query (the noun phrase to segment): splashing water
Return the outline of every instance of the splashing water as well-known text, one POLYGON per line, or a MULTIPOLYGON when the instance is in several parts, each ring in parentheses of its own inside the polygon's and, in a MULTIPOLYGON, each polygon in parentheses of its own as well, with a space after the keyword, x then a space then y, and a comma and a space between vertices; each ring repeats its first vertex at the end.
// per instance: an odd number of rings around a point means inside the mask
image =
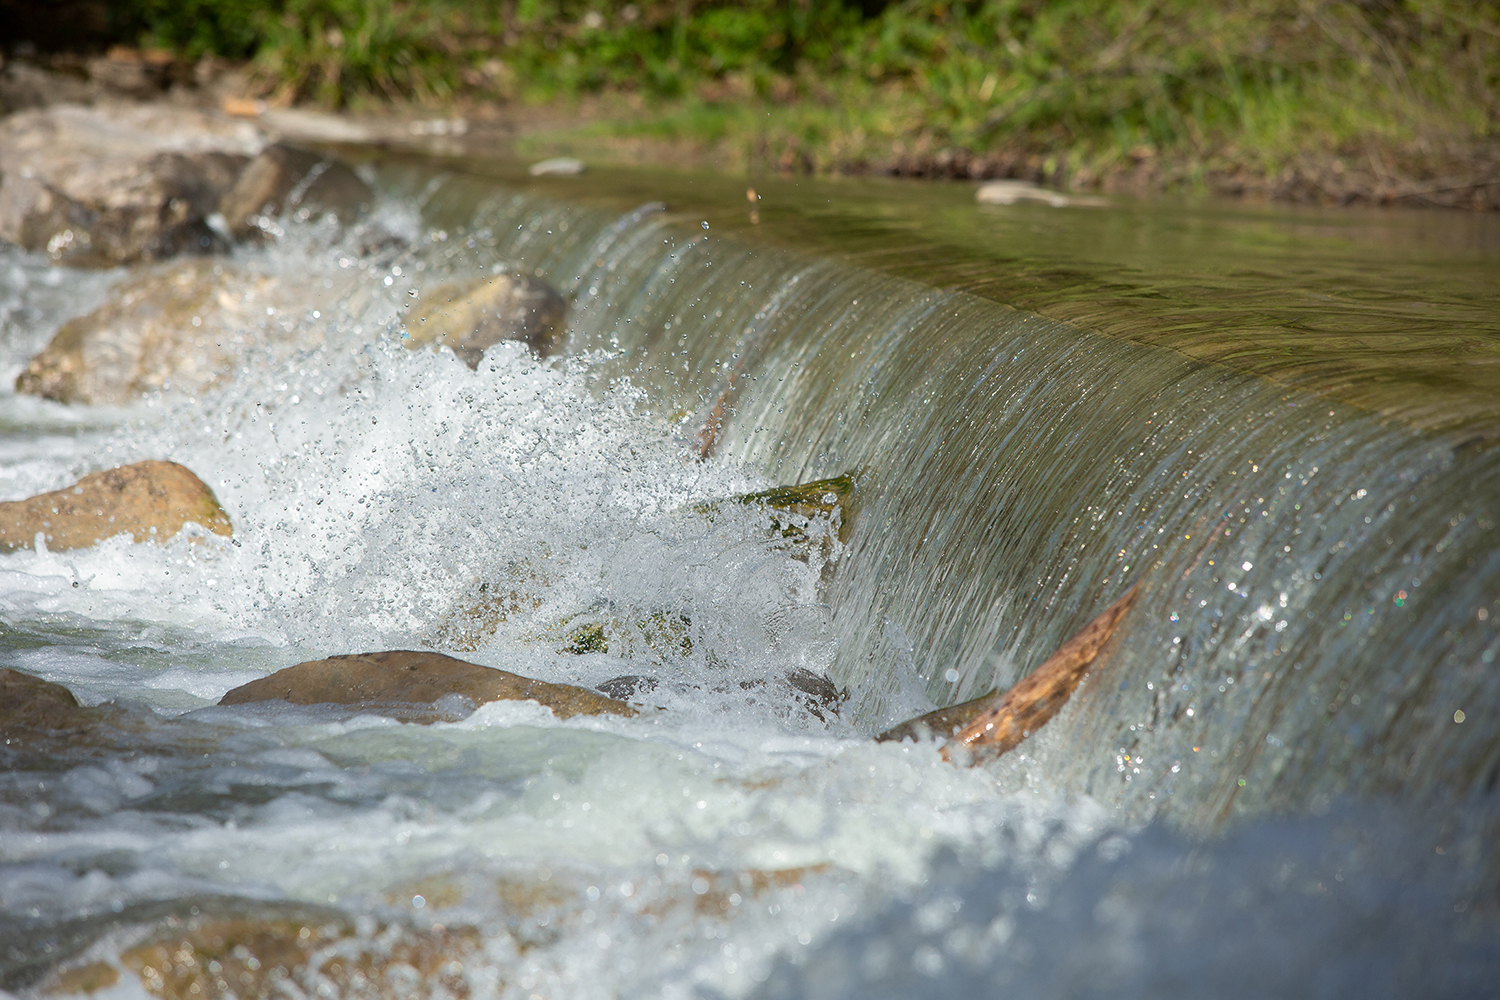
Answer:
MULTIPOLYGON (((29 989, 63 961, 115 970, 111 995, 420 993, 459 996, 909 995, 1009 985, 1044 994, 1256 991, 1258 959, 1208 965, 1229 937, 1253 939, 1252 957, 1286 953, 1284 985, 1314 994, 1412 991, 1414 954, 1447 956, 1436 982, 1458 996, 1495 971, 1493 819, 1497 638, 1488 604, 1500 597, 1494 450, 1402 428, 1287 389, 952 293, 682 228, 653 205, 622 215, 542 201, 459 176, 387 167, 382 244, 297 225, 231 264, 295 284, 297 341, 247 352, 231 381, 198 395, 168 389, 122 411, 4 398, 11 495, 54 489, 99 466, 168 456, 210 483, 236 525, 233 541, 190 530, 169 543, 0 556, 5 664, 69 685, 86 704, 116 702, 109 737, 43 755, 8 747, 0 794, 0 986, 29 989), (532 677, 586 685, 644 676, 642 717, 559 720, 532 704, 494 703, 460 721, 421 726, 319 708, 213 707, 225 690, 298 660, 365 649, 433 647, 532 677), (1145 590, 1115 654, 1049 728, 987 770, 948 767, 929 744, 870 744, 881 726, 1021 677, 1135 578, 1145 590), (471 371, 449 353, 403 349, 403 322, 432 287, 504 270, 550 279, 573 299, 566 359, 543 361, 503 343, 471 371), (814 524, 809 545, 789 546, 759 510, 712 500, 850 471, 860 474, 848 535, 814 524), (795 669, 828 674, 852 693, 839 716, 812 712, 783 679, 795 669), (1382 979, 1326 962, 1356 939, 1382 979), (188 940, 170 961, 151 958, 152 927, 188 940), (708 420, 719 420, 710 461, 684 460, 708 420), (578 625, 598 626, 604 651, 568 652, 578 625), (1430 829, 1380 798, 1432 808, 1430 829), (1237 818, 1229 839, 1196 842, 1237 818)), ((7 257, 4 360, 14 374, 63 319, 102 299, 118 275, 76 276, 7 257)))

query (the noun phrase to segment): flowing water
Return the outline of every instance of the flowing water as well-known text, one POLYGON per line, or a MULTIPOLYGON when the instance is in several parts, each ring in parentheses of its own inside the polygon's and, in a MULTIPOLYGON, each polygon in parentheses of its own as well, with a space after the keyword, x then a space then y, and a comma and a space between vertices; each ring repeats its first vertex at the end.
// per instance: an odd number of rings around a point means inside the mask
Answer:
MULTIPOLYGON (((1493 223, 1423 214, 1310 216, 1187 206, 959 211, 952 188, 769 186, 763 224, 725 208, 724 181, 621 175, 571 199, 563 186, 395 160, 374 166, 382 239, 304 224, 228 263, 298 288, 266 321, 311 331, 298 349, 248 351, 230 381, 197 397, 169 389, 122 410, 0 396, 4 496, 25 497, 119 462, 171 457, 209 482, 234 521, 236 535, 0 555, 2 662, 116 706, 108 733, 38 754, 6 747, 0 782, 0 987, 31 991, 61 962, 92 970, 98 996, 948 996, 959 990, 1051 996, 1494 996, 1500 977, 1500 536, 1500 450, 1495 446, 1500 254, 1493 223), (499 703, 426 727, 344 710, 214 704, 228 689, 283 666, 337 652, 429 647, 546 680, 592 685, 634 675, 644 714, 559 721, 533 704, 499 703), (1114 650, 1054 722, 996 764, 965 770, 942 762, 933 743, 871 743, 886 725, 1017 681, 1136 580, 1142 590, 1114 650), (471 371, 448 352, 403 350, 404 323, 442 283, 506 271, 535 274, 571 298, 566 357, 543 362, 505 343, 471 371), (756 509, 703 504, 754 489, 850 473, 859 485, 840 526, 812 524, 807 545, 789 544, 756 509), (784 678, 796 670, 826 674, 850 693, 837 714, 810 705, 784 678), (577 622, 600 624, 607 652, 568 652, 577 622)), ((67 317, 105 301, 121 274, 67 272, 7 251, 0 297, 6 385, 67 317)))

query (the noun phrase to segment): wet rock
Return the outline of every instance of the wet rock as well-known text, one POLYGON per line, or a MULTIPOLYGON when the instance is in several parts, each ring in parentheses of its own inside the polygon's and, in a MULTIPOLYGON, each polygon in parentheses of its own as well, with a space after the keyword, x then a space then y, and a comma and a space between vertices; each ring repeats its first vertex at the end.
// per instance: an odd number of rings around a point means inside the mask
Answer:
POLYGON ((300 704, 335 704, 368 706, 430 704, 449 696, 462 696, 477 705, 500 700, 535 700, 561 718, 582 715, 614 714, 632 717, 637 712, 625 704, 581 687, 548 683, 453 658, 440 653, 416 651, 389 651, 335 656, 292 666, 227 692, 219 704, 230 705, 279 700, 300 704))
POLYGON ((90 546, 121 533, 129 533, 136 542, 168 540, 191 521, 218 535, 232 535, 232 526, 210 488, 185 467, 169 461, 149 460, 88 475, 70 487, 18 501, 0 503, 0 553, 31 546, 39 535, 49 550, 66 550, 90 546))
POLYGON ((624 702, 638 701, 641 696, 655 690, 658 686, 658 681, 653 677, 641 675, 623 675, 605 681, 596 685, 596 689, 617 700, 624 702))
POLYGON ((928 733, 953 736, 940 751, 946 761, 962 751, 971 763, 992 759, 1015 748, 1054 716, 1069 699, 1090 667, 1097 661, 1137 595, 1139 584, 1135 584, 1041 665, 1002 696, 990 695, 931 713, 902 724, 875 737, 879 741, 921 738, 928 733))
POLYGON ((822 721, 837 715, 838 711, 849 695, 848 689, 839 687, 823 675, 800 667, 791 669, 785 676, 786 682, 807 712, 822 721))
POLYGON ((68 321, 16 379, 16 390, 65 403, 123 404, 148 393, 169 388, 194 395, 233 375, 237 360, 252 348, 314 348, 322 341, 321 327, 305 318, 315 302, 336 298, 344 289, 310 289, 304 281, 254 273, 228 262, 197 259, 172 262, 147 269, 117 288, 110 301, 92 312, 68 321))
POLYGON ((331 213, 347 226, 368 210, 374 199, 373 192, 349 167, 327 156, 278 143, 265 149, 246 166, 217 205, 231 234, 242 239, 260 231, 255 220, 263 216, 276 217, 285 214, 306 218, 319 218, 331 213))
POLYGON ((81 707, 74 696, 66 687, 8 668, 0 668, 0 742, 8 746, 14 741, 24 742, 37 736, 76 733, 92 727, 99 718, 98 710, 81 707))
POLYGON ((65 105, 21 112, 0 121, 0 238, 31 250, 46 252, 54 262, 78 266, 108 266, 212 249, 218 238, 205 221, 264 142, 264 135, 251 124, 230 121, 192 109, 158 104, 92 108, 65 105))
POLYGON ((423 308, 406 319, 407 347, 414 349, 434 344, 448 347, 471 368, 476 368, 485 349, 505 339, 525 342, 536 354, 545 357, 561 351, 567 303, 560 293, 543 282, 526 276, 498 275, 478 282, 445 284, 423 295, 423 308))

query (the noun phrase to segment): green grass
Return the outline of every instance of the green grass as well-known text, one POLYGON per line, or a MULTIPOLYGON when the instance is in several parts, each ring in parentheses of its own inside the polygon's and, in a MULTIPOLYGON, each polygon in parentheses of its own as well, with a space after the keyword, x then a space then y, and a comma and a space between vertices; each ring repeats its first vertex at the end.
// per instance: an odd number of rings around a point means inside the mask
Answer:
POLYGON ((644 111, 613 127, 616 134, 685 138, 726 148, 734 159, 826 171, 1005 155, 1061 182, 1088 184, 1105 174, 1171 160, 1180 181, 1229 165, 1270 174, 1307 154, 1440 161, 1458 148, 1500 139, 1500 0, 1011 0, 868 2, 832 0, 646 0, 631 4, 584 0, 130 0, 115 5, 120 29, 192 57, 207 52, 247 59, 265 92, 336 107, 388 102, 559 101, 595 94, 635 95, 644 111))

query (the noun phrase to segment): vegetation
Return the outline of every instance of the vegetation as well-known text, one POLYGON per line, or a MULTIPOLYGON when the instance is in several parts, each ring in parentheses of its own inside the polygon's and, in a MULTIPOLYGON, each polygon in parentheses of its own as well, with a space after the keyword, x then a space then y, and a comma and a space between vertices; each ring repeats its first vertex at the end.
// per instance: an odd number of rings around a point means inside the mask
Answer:
POLYGON ((602 93, 644 109, 614 130, 718 142, 736 157, 796 169, 871 169, 950 174, 1023 173, 1081 186, 1134 172, 1187 183, 1216 170, 1275 176, 1309 155, 1351 158, 1367 171, 1433 175, 1500 140, 1500 0, 746 0, 405 0, 123 0, 112 5, 118 32, 195 57, 207 53, 248 60, 264 93, 340 107, 390 99, 429 102, 549 101, 602 93))

